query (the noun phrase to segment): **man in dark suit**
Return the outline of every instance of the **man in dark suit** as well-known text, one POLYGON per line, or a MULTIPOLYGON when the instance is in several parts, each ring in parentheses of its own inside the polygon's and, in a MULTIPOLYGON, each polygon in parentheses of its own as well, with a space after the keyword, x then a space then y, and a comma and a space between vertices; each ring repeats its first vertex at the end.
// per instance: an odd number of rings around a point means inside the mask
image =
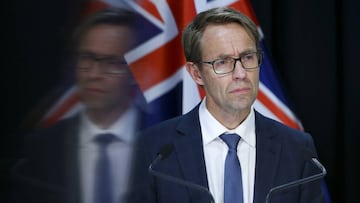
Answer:
MULTIPOLYGON (((149 173, 148 168, 163 147, 169 144, 174 147, 168 156, 152 167, 155 171, 200 185, 209 190, 216 203, 256 202, 263 203, 269 190, 273 187, 312 175, 320 171, 305 158, 305 151, 309 150, 316 154, 315 146, 310 135, 290 128, 278 122, 265 117, 252 108, 259 89, 259 74, 262 55, 259 43, 260 38, 256 25, 248 18, 234 9, 226 8, 215 8, 198 14, 192 22, 184 29, 182 41, 187 62, 186 69, 194 81, 205 90, 206 95, 199 105, 186 114, 163 122, 144 131, 139 141, 133 181, 134 194, 131 198, 132 202, 163 203, 181 203, 190 202, 203 203, 211 201, 210 195, 205 192, 181 185, 149 173), (231 146, 229 139, 234 139, 235 147, 231 146), (230 163, 229 159, 236 160, 230 163)), ((274 194, 271 202, 285 203, 317 203, 324 202, 320 180, 274 194)))
POLYGON ((123 55, 136 46, 137 40, 136 36, 138 23, 138 16, 134 13, 124 9, 105 9, 89 17, 76 31, 75 56, 78 93, 82 107, 81 111, 71 118, 65 119, 47 129, 36 132, 26 138, 25 158, 13 169, 14 181, 14 202, 52 202, 100 203, 122 202, 122 198, 126 196, 133 144, 136 138, 136 133, 142 125, 142 109, 136 105, 139 97, 136 97, 137 87, 123 55))

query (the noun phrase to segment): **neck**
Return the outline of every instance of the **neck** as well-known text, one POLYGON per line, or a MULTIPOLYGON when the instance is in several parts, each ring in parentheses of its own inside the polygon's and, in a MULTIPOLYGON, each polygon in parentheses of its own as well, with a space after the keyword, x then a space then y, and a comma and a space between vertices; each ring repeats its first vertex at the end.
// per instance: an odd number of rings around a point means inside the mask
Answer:
POLYGON ((227 111, 223 109, 207 107, 208 110, 214 118, 218 121, 224 126, 228 129, 230 130, 234 129, 240 125, 247 117, 250 114, 251 108, 247 109, 239 110, 233 110, 235 109, 229 110, 227 111))
POLYGON ((228 129, 230 130, 234 129, 240 125, 246 118, 249 114, 249 111, 245 112, 224 112, 216 117, 215 118, 223 125, 228 129))
POLYGON ((128 104, 121 106, 117 106, 116 108, 100 109, 86 109, 86 113, 89 118, 93 123, 99 127, 99 128, 104 129, 108 128, 120 118, 125 112, 128 109, 129 105, 128 104))

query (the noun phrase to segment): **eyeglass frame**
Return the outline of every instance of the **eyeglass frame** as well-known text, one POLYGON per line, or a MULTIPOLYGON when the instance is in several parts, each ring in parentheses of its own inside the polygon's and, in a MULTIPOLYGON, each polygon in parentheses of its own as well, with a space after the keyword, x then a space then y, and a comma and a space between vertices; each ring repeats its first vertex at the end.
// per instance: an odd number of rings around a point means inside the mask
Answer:
POLYGON ((212 65, 212 68, 215 73, 215 74, 219 75, 223 75, 231 73, 235 70, 237 60, 238 61, 239 61, 244 69, 248 71, 253 70, 260 68, 260 66, 262 62, 263 56, 263 52, 261 51, 251 51, 253 52, 248 52, 241 55, 237 58, 230 57, 220 58, 215 59, 211 61, 201 61, 197 63, 201 63, 208 64, 212 65), (217 61, 222 60, 226 59, 224 58, 230 58, 234 60, 234 64, 232 69, 231 70, 227 72, 221 73, 216 72, 214 65, 217 61), (250 54, 256 54, 258 58, 258 65, 252 68, 248 68, 244 67, 243 62, 241 61, 243 57, 244 57, 250 54))
POLYGON ((116 57, 108 55, 102 55, 100 56, 94 53, 88 52, 80 52, 78 53, 77 54, 77 66, 79 70, 83 72, 87 72, 90 71, 91 66, 96 62, 103 67, 104 67, 104 65, 110 64, 109 61, 114 62, 115 62, 114 66, 115 65, 119 68, 117 73, 115 70, 114 72, 105 70, 100 68, 100 72, 104 74, 115 76, 123 75, 123 74, 127 73, 127 72, 126 68, 120 68, 120 66, 127 65, 128 65, 126 61, 120 57, 116 57), (91 64, 90 65, 89 63, 87 67, 84 67, 80 66, 80 61, 82 57, 87 57, 88 61, 89 59, 91 60, 91 64))

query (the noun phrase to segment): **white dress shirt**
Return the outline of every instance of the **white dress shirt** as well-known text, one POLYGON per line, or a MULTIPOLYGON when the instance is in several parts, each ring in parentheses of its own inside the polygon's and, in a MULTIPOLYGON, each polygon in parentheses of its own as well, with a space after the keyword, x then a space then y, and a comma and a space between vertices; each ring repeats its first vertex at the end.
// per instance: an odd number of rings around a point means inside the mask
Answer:
POLYGON ((120 198, 125 194, 128 184, 129 168, 131 160, 132 144, 134 140, 138 122, 137 110, 134 108, 130 108, 109 128, 104 130, 99 128, 89 120, 85 113, 81 114, 79 149, 80 179, 81 193, 82 203, 93 203, 93 198, 95 166, 99 153, 98 145, 94 141, 94 137, 99 134, 106 133, 113 133, 118 139, 110 144, 109 144, 107 148, 110 160, 111 168, 111 175, 113 182, 113 198, 114 202, 120 202, 120 198))
POLYGON ((254 110, 252 109, 247 117, 237 128, 230 130, 225 127, 213 117, 206 107, 205 98, 200 105, 199 112, 199 116, 203 141, 204 155, 206 167, 209 189, 216 203, 224 203, 224 171, 225 161, 228 150, 228 146, 219 136, 224 133, 237 133, 241 138, 237 147, 237 154, 241 165, 243 189, 243 197, 244 203, 253 203, 255 171, 256 150, 255 121, 254 110))

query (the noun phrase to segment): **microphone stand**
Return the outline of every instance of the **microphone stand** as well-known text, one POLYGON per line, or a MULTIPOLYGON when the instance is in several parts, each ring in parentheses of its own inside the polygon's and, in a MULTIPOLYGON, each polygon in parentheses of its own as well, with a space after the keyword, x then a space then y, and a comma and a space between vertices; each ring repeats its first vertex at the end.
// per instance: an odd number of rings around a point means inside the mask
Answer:
POLYGON ((297 180, 281 185, 271 188, 267 195, 266 199, 266 203, 269 203, 271 198, 271 194, 277 191, 283 190, 284 189, 288 189, 293 187, 296 186, 310 182, 323 178, 326 174, 327 173, 325 168, 322 165, 316 158, 312 158, 311 160, 314 164, 320 168, 321 168, 322 172, 318 174, 313 175, 308 177, 297 180))
POLYGON ((212 195, 208 190, 208 189, 200 185, 195 184, 169 175, 158 172, 154 170, 153 169, 153 165, 155 165, 159 160, 163 159, 163 155, 160 153, 150 165, 148 169, 149 172, 153 175, 164 179, 174 183, 180 184, 186 186, 190 188, 196 189, 204 192, 207 193, 210 198, 211 202, 211 203, 215 203, 214 199, 212 195))

